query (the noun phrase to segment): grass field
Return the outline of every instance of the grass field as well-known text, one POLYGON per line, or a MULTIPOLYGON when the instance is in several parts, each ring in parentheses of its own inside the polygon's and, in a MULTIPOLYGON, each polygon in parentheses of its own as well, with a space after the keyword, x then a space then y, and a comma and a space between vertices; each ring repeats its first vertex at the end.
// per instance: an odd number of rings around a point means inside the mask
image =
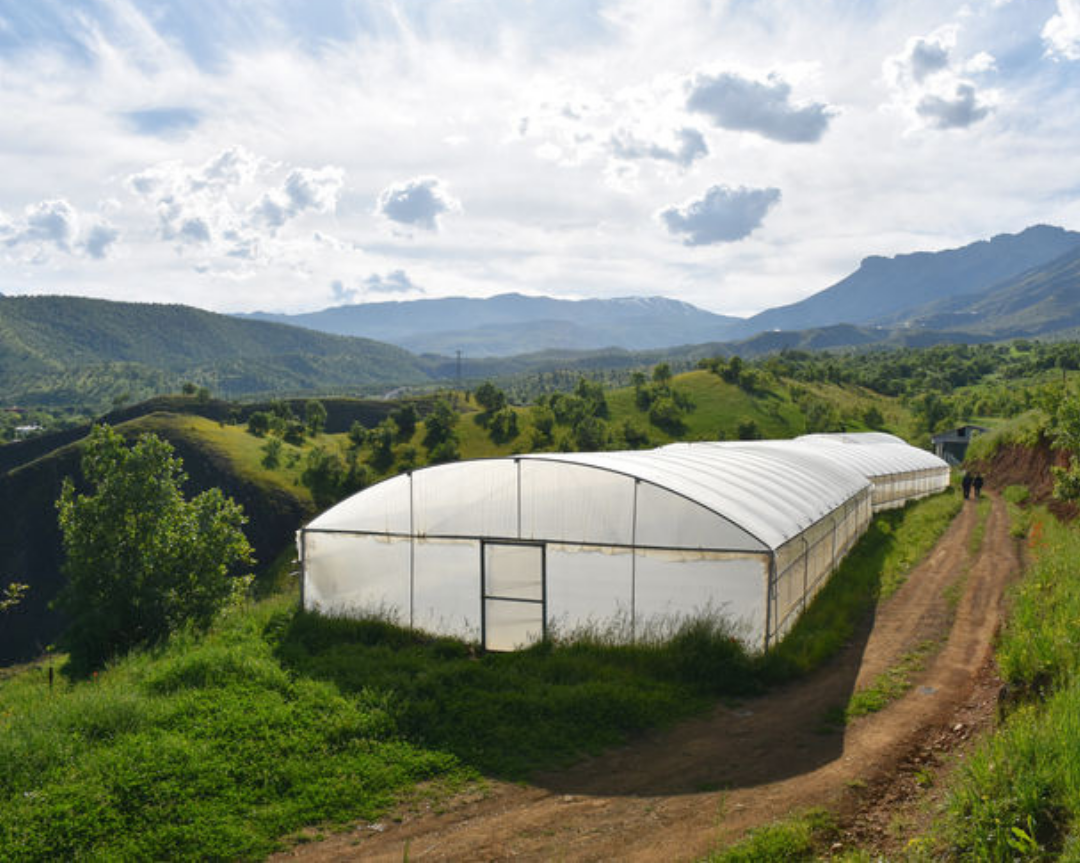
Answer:
POLYGON ((518 779, 612 745, 643 729, 663 726, 705 708, 724 694, 746 694, 821 663, 838 647, 876 597, 882 566, 900 566, 895 544, 908 541, 909 524, 926 523, 925 512, 940 507, 944 495, 888 514, 859 544, 788 640, 772 655, 748 656, 720 622, 698 621, 667 643, 620 646, 587 639, 565 644, 544 643, 520 653, 483 655, 460 641, 426 637, 376 621, 333 620, 299 612, 289 597, 272 598, 226 617, 204 638, 182 636, 158 651, 123 658, 87 682, 49 684, 43 665, 0 679, 0 860, 80 859, 257 859, 305 826, 377 817, 404 795, 431 781, 451 789, 485 774, 518 779), (814 627, 836 627, 839 634, 815 634, 814 627))

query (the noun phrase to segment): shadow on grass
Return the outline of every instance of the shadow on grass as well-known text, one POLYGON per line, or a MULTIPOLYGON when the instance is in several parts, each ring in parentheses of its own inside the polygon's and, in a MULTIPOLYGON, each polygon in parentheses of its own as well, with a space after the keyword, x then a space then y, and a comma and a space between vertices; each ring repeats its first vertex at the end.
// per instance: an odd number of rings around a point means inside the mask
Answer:
MULTIPOLYGON (((652 794, 695 793, 706 788, 758 784, 809 771, 838 757, 843 735, 821 727, 827 706, 848 703, 872 624, 882 564, 894 540, 890 527, 901 514, 881 515, 781 645, 766 655, 748 655, 722 620, 694 620, 664 643, 621 645, 586 638, 563 644, 542 643, 521 652, 484 654, 458 640, 423 636, 383 621, 330 618, 302 611, 272 620, 267 633, 282 664, 294 674, 332 681, 344 694, 377 693, 387 700, 401 736, 415 744, 451 753, 486 775, 509 780, 531 779, 561 792, 652 794), (669 774, 646 770, 638 787, 625 776, 634 771, 637 746, 603 756, 618 768, 613 772, 590 758, 636 737, 693 716, 715 716, 698 724, 704 737, 729 737, 729 746, 704 746, 702 758, 676 759, 669 774), (765 749, 771 754, 742 776, 731 772, 731 757, 765 749), (783 708, 784 694, 798 686, 814 693, 791 709, 783 708), (751 699, 744 708, 717 707, 718 700, 751 699), (746 717, 768 702, 772 705, 769 716, 746 717), (748 727, 748 738, 728 734, 735 725, 748 727), (765 700, 752 698, 774 689, 765 700)), ((636 742, 655 747, 660 760, 664 743, 636 742)))

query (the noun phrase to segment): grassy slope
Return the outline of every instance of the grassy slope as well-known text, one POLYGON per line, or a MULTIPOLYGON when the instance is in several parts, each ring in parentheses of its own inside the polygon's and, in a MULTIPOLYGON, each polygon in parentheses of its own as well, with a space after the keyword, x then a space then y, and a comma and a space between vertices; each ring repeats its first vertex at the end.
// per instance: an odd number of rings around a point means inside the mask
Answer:
POLYGON ((948 812, 936 835, 923 839, 926 849, 935 848, 951 858, 996 860, 1017 859, 1080 859, 1080 674, 1080 582, 1075 571, 1080 555, 1080 529, 1059 523, 1044 510, 1036 510, 1025 521, 1032 564, 1014 594, 1014 608, 999 645, 997 661, 1019 706, 973 756, 966 760, 948 796, 948 812))
POLYGON ((0 297, 0 400, 5 402, 104 407, 115 396, 143 398, 175 387, 189 378, 233 397, 260 393, 430 382, 430 376, 419 358, 399 348, 367 339, 333 336, 278 324, 238 319, 178 305, 121 303, 78 297, 0 297))
MULTIPOLYGON (((0 859, 257 859, 304 825, 376 817, 403 794, 414 793, 419 781, 435 778, 453 785, 482 773, 519 778, 700 710, 721 694, 746 692, 825 660, 831 648, 805 630, 789 660, 747 657, 721 626, 699 623, 668 645, 543 644, 523 653, 478 655, 460 641, 420 637, 379 622, 329 620, 297 612, 289 599, 276 598, 228 615, 206 638, 182 637, 160 651, 121 659, 92 681, 48 687, 43 665, 0 678, 0 859)), ((896 541, 911 519, 938 505, 934 499, 888 515, 889 529, 870 532, 811 608, 809 620, 841 629, 853 626, 877 591, 878 572, 902 551, 896 541)))

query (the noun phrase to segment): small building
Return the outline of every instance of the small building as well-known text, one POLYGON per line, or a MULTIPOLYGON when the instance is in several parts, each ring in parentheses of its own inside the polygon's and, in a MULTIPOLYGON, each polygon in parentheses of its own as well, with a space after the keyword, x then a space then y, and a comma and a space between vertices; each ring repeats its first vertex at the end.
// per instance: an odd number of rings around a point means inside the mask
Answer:
POLYGON ((987 428, 970 424, 966 424, 956 428, 945 431, 933 436, 932 439, 935 455, 947 462, 951 466, 957 466, 961 464, 966 456, 966 452, 972 438, 977 435, 986 432, 987 428))
POLYGON ((37 434, 44 430, 42 426, 38 424, 32 424, 28 425, 22 425, 14 427, 14 436, 15 440, 22 440, 37 434))

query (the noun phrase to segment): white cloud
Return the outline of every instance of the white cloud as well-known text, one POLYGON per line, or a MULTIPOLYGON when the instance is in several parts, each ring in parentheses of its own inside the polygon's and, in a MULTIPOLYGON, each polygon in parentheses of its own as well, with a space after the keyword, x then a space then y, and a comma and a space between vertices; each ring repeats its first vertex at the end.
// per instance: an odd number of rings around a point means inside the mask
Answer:
POLYGON ((979 101, 974 85, 963 82, 957 82, 952 96, 945 96, 934 93, 925 94, 915 106, 916 113, 932 127, 937 129, 966 128, 986 117, 990 111, 990 107, 979 101))
POLYGON ((380 193, 377 203, 377 211, 391 221, 435 231, 439 229, 439 218, 443 213, 461 211, 461 204, 447 192, 441 180, 433 176, 423 176, 389 186, 380 193))
POLYGON ((986 118, 994 109, 997 96, 993 91, 980 91, 973 77, 986 75, 996 69, 996 61, 989 52, 981 51, 961 63, 954 59, 959 30, 955 24, 939 28, 928 36, 909 39, 902 52, 887 59, 884 65, 885 78, 893 90, 893 104, 912 118, 914 126, 942 130, 967 128, 986 118))
POLYGON ((1057 0, 1057 13, 1046 22, 1041 34, 1047 45, 1048 54, 1070 60, 1080 60, 1080 0, 1057 0))
POLYGON ((708 155, 709 149, 703 134, 695 128, 684 127, 674 131, 671 141, 662 143, 640 139, 630 129, 619 129, 614 132, 611 139, 611 151, 616 158, 625 160, 650 159, 671 162, 685 168, 695 161, 708 155))
POLYGON ((714 185, 700 198, 686 202, 682 207, 670 206, 659 212, 658 217, 671 234, 683 236, 683 245, 693 246, 733 242, 743 239, 760 226, 769 210, 780 200, 781 194, 777 188, 751 189, 714 185))
POLYGON ((376 273, 369 276, 363 280, 363 287, 367 292, 389 294, 413 292, 424 294, 424 290, 414 283, 403 269, 397 269, 381 275, 376 273))
POLYGON ((733 72, 715 74, 697 73, 688 84, 687 108, 691 111, 705 114, 719 127, 729 130, 754 132, 772 140, 785 143, 810 143, 819 141, 826 130, 835 111, 826 104, 818 102, 796 104, 791 101, 791 85, 776 74, 771 74, 763 81, 747 78, 733 72))
POLYGON ((742 312, 796 299, 849 273, 863 256, 948 247, 1043 220, 1080 229, 1080 202, 1071 187, 1080 172, 1080 106, 1075 97, 1076 65, 1046 60, 1042 35, 1056 0, 1004 5, 966 0, 823 4, 624 0, 546 4, 408 3, 338 4, 258 0, 258 14, 232 3, 173 4, 161 15, 142 0, 80 4, 77 16, 65 0, 34 0, 34 16, 11 16, 0 59, 0 176, 0 282, 32 293, 81 291, 109 298, 185 302, 219 310, 312 308, 329 298, 335 278, 365 297, 364 277, 402 269, 431 296, 481 296, 509 290, 582 297, 663 291, 719 311, 742 312), (697 200, 721 177, 732 187, 783 189, 783 205, 769 208, 766 225, 738 242, 718 242, 692 255, 655 218, 661 210, 675 210, 689 227, 694 214, 669 204, 697 200), (797 151, 758 132, 729 132, 687 106, 687 81, 726 72, 762 86, 766 132, 794 116, 804 124, 796 138, 827 131, 797 151), (420 176, 441 177, 469 209, 459 218, 436 212, 433 231, 385 217, 374 204, 390 183, 420 176), (78 218, 79 232, 67 234, 68 252, 47 238, 7 245, 27 231, 27 203, 66 200, 78 218), (902 53, 908 36, 917 37, 900 79, 882 75, 884 58, 902 53), (315 172, 339 167, 343 181, 312 188, 297 171, 315 172), (697 130, 710 152, 699 147, 679 130, 697 130), (120 236, 107 244, 98 224, 120 236), (590 14, 601 27, 579 27, 590 14))
POLYGON ((253 209, 254 215, 273 228, 279 228, 288 221, 307 211, 322 213, 334 213, 344 180, 344 172, 340 167, 327 166, 317 170, 299 168, 291 171, 278 189, 265 193, 253 209))
POLYGON ((110 250, 120 237, 120 231, 107 223, 100 223, 92 226, 81 246, 90 257, 99 260, 106 258, 110 250))

